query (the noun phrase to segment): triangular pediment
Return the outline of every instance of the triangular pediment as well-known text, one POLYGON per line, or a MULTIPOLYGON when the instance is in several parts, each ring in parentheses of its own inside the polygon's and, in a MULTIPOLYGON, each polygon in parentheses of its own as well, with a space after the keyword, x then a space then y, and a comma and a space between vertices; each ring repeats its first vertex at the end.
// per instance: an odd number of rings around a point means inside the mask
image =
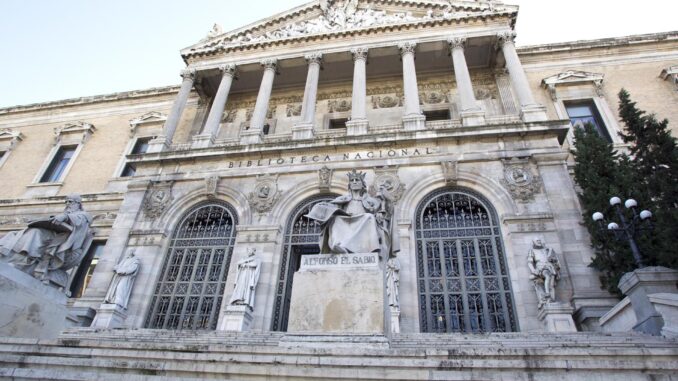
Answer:
POLYGON ((157 123, 164 123, 168 117, 166 115, 155 111, 151 111, 133 119, 132 118, 129 122, 132 127, 142 124, 157 123))
POLYGON ((560 84, 592 82, 598 82, 603 81, 604 75, 600 73, 586 72, 584 71, 570 70, 543 79, 541 83, 545 86, 552 86, 560 84))
POLYGON ((229 32, 223 33, 218 25, 215 25, 205 38, 198 43, 181 51, 185 58, 198 54, 208 54, 214 51, 285 40, 368 29, 389 25, 401 25, 433 22, 499 14, 515 14, 518 7, 504 4, 498 1, 455 1, 435 0, 417 1, 395 0, 316 0, 293 9, 229 32))

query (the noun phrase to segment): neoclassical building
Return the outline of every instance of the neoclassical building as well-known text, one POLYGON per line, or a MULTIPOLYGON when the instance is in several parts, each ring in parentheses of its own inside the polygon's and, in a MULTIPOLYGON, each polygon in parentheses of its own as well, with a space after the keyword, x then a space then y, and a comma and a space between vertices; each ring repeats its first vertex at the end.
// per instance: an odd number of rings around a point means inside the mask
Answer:
POLYGON ((395 197, 394 230, 400 241, 400 333, 546 333, 527 263, 533 240, 539 238, 556 253, 562 269, 555 297, 570 306, 577 331, 600 331, 599 319, 620 301, 600 288, 597 272, 589 266, 593 254, 571 173, 572 129, 593 121, 601 135, 621 148, 616 94, 624 86, 641 108, 678 122, 678 32, 673 32, 517 48, 514 30, 519 7, 492 1, 455 1, 353 0, 312 2, 225 34, 216 26, 204 39, 180 51, 186 65, 179 85, 0 109, 0 178, 0 231, 21 230, 29 220, 59 212, 66 194, 81 193, 85 210, 92 214, 94 237, 83 263, 71 272, 69 306, 79 325, 164 330, 225 330, 224 313, 234 287, 236 264, 252 248, 262 261, 250 331, 286 332, 294 277, 303 256, 318 253, 320 226, 305 216, 315 204, 346 193, 350 170, 362 171, 372 192, 384 186, 395 197), (96 322, 117 264, 132 248, 141 264, 126 310, 117 319, 96 322))

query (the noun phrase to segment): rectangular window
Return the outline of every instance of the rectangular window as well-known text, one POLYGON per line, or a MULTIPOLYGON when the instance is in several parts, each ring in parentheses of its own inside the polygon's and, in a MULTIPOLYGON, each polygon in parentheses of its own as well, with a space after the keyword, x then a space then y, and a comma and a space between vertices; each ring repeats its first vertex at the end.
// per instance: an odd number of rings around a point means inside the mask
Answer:
POLYGON ((81 297, 90 282, 92 275, 105 246, 106 242, 104 241, 93 241, 87 253, 78 267, 72 281, 69 289, 73 298, 77 298, 81 297))
POLYGON ((592 100, 582 101, 564 102, 568 115, 573 126, 577 128, 583 128, 588 122, 593 126, 600 136, 609 142, 613 141, 610 136, 595 105, 592 100))
POLYGON ((60 181, 63 174, 74 154, 77 146, 61 146, 56 153, 46 171, 41 178, 40 182, 43 183, 52 182, 56 182, 60 181))
POLYGON ((337 119, 331 119, 329 122, 329 129, 345 129, 346 127, 346 123, 348 122, 348 118, 339 118, 337 119))
POLYGON ((426 118, 426 121, 450 120, 451 118, 449 110, 445 109, 446 110, 436 110, 424 111, 424 114, 426 118))
MULTIPOLYGON (((145 138, 139 138, 135 143, 130 153, 131 154, 142 154, 147 152, 149 147, 149 142, 154 138, 150 137, 145 138)), ((123 177, 127 177, 134 176, 136 172, 136 168, 133 164, 127 163, 123 169, 120 176, 123 177)))

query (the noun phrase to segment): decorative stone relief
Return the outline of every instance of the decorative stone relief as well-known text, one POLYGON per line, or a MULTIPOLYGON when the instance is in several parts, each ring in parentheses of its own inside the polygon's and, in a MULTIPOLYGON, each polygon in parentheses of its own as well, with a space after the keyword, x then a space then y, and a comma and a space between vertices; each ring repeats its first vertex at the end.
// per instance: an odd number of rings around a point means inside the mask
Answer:
POLYGON ((218 184, 220 178, 216 175, 212 175, 205 178, 205 192, 208 198, 213 198, 217 196, 217 192, 218 184))
POLYGON ((401 98, 397 96, 389 95, 383 96, 372 96, 373 108, 377 109, 380 108, 391 108, 402 105, 401 98))
POLYGON ((560 279, 560 271, 561 267, 558 258, 553 249, 546 246, 540 238, 537 238, 532 241, 532 246, 528 253, 527 261, 530 272, 530 280, 532 280, 539 302, 538 307, 540 308, 545 304, 556 302, 555 295, 556 282, 560 279))
POLYGON ((154 219, 162 215, 172 201, 173 197, 171 193, 171 189, 173 184, 172 180, 154 183, 147 193, 142 206, 145 216, 150 219, 154 219))
POLYGON ((522 202, 527 202, 533 200, 535 194, 541 190, 542 182, 540 177, 532 173, 528 161, 523 159, 514 159, 503 161, 504 167, 504 176, 499 180, 502 184, 511 194, 514 200, 522 202))
POLYGON ((664 81, 668 80, 673 83, 674 86, 676 91, 678 91, 678 65, 673 65, 662 70, 660 74, 660 79, 661 77, 664 81))
POLYGON ((279 177, 268 174, 257 176, 255 187, 253 192, 250 192, 248 196, 248 200, 251 207, 258 213, 265 213, 270 211, 279 198, 282 192, 278 188, 277 181, 279 177))
POLYGON ((134 137, 138 128, 138 127, 148 125, 155 125, 161 128, 168 116, 159 112, 151 111, 129 121, 130 127, 130 137, 134 137))
POLYGON ((24 136, 22 133, 8 128, 0 130, 0 150, 4 151, 8 151, 13 149, 19 141, 23 140, 24 136))
POLYGON ((375 179, 369 189, 369 193, 374 196, 380 191, 384 192, 392 201, 393 203, 397 203, 402 196, 406 188, 404 184, 400 180, 397 174, 398 168, 396 167, 392 168, 386 167, 374 169, 375 175, 375 179))
POLYGON ((457 161, 451 160, 441 161, 442 172, 446 183, 451 184, 456 184, 458 177, 458 165, 457 161))
POLYGON ((54 130, 55 139, 54 144, 59 144, 60 142, 77 143, 84 143, 96 130, 94 125, 84 122, 79 121, 72 123, 68 123, 60 127, 55 127, 54 130))
POLYGON ((334 171, 326 166, 323 166, 319 171, 318 173, 319 177, 319 188, 322 190, 329 190, 331 186, 333 172, 334 171))
POLYGON ((300 116, 301 114, 302 109, 302 105, 300 104, 287 104, 286 107, 286 113, 287 117, 300 116))
POLYGON ((474 93, 477 100, 494 99, 496 99, 498 96, 496 89, 484 87, 478 87, 474 88, 474 93))
POLYGON ((221 123, 233 123, 237 114, 237 110, 231 110, 229 111, 224 111, 222 114, 221 123))
POLYGON ((449 97, 447 93, 436 91, 428 91, 420 94, 420 102, 423 104, 430 104, 449 103, 449 97))
POLYGON ((351 101, 351 99, 342 99, 340 100, 332 100, 328 101, 329 112, 331 113, 338 112, 345 112, 350 111, 352 106, 351 101))

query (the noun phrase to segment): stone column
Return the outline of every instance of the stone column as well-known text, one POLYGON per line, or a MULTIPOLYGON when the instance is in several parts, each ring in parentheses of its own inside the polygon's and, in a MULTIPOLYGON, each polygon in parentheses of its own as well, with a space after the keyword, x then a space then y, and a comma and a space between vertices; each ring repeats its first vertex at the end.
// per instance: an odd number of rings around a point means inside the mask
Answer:
POLYGON ((193 147, 198 148, 207 147, 213 144, 215 138, 218 132, 221 120, 236 71, 236 66, 232 64, 219 66, 219 70, 222 72, 222 77, 204 128, 202 133, 193 137, 193 147))
POLYGON ((465 126, 482 125, 485 121, 484 113, 478 105, 474 92, 470 75, 466 62, 464 51, 464 47, 466 42, 466 38, 458 37, 450 37, 447 41, 450 46, 451 51, 457 89, 459 95, 460 103, 459 111, 462 118, 462 124, 465 126))
POLYGON ((313 138, 317 95, 319 76, 321 68, 322 58, 322 53, 313 53, 305 56, 305 58, 308 63, 308 70, 306 83, 301 113, 301 121, 292 127, 293 140, 306 139, 313 138))
POLYGON ((503 53, 506 62, 506 66, 519 102, 521 110, 521 117, 525 122, 542 121, 547 119, 545 108, 535 102, 532 92, 516 51, 514 40, 516 35, 513 31, 498 33, 498 43, 503 53))
POLYGON ((425 117, 422 113, 420 106, 417 81, 415 63, 415 53, 416 43, 412 42, 405 42, 398 45, 400 51, 403 68, 403 85, 405 101, 403 120, 403 125, 406 130, 417 130, 425 128, 425 117))
POLYGON ((277 59, 267 59, 260 62, 264 69, 263 76, 252 117, 250 121, 250 125, 249 130, 241 132, 241 144, 257 144, 263 142, 263 130, 269 105, 274 78, 276 74, 277 64, 277 59))
POLYGON ((347 129, 347 135, 359 135, 367 133, 368 123, 366 112, 366 68, 368 52, 368 48, 355 48, 350 50, 353 56, 354 64, 353 86, 352 99, 352 108, 350 121, 346 123, 347 129))
POLYGON ((150 143, 148 152, 158 152, 167 148, 172 142, 173 136, 178 126, 184 109, 193 86, 196 74, 196 69, 184 69, 181 73, 183 80, 176 99, 166 120, 163 129, 163 135, 159 136, 150 143))

